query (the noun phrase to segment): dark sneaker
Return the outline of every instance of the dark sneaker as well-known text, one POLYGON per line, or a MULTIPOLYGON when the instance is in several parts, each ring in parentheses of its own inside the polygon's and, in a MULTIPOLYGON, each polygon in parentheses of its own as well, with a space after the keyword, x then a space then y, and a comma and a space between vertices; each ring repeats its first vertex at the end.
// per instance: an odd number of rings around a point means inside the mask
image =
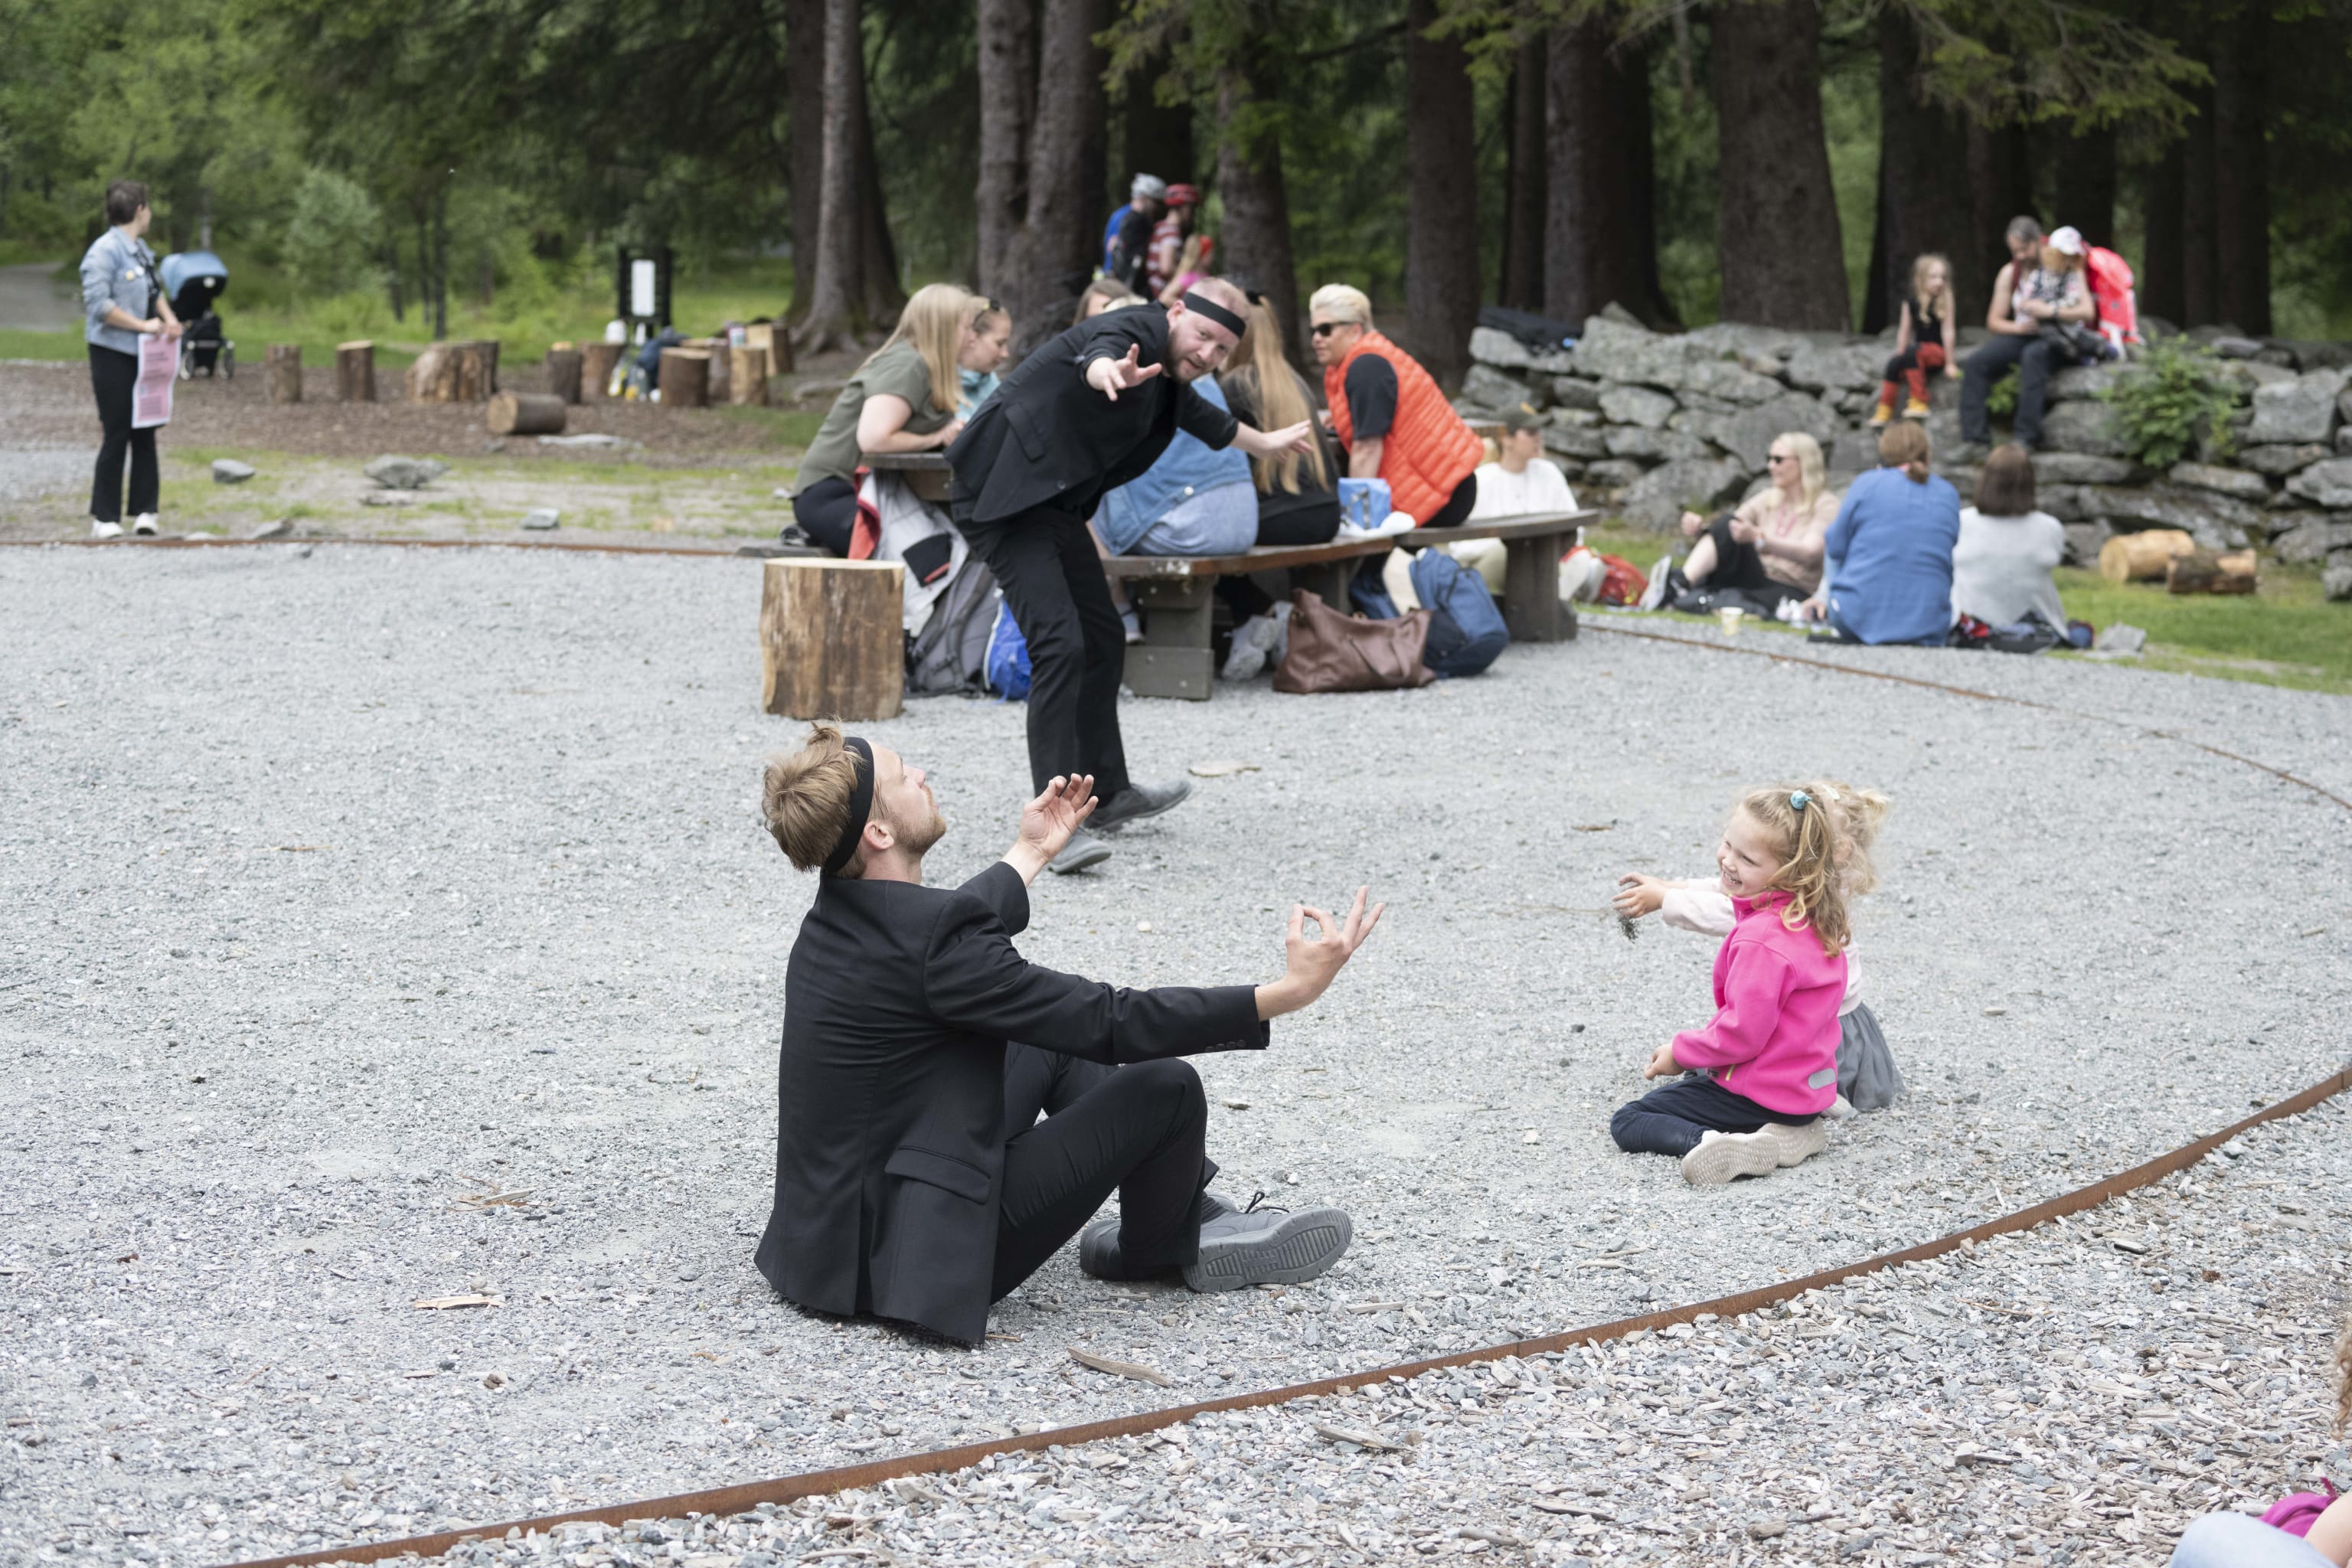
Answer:
MULTIPOLYGON (((1093 1278, 1110 1280, 1126 1280, 1131 1277, 1125 1267, 1119 1241, 1120 1218, 1115 1216, 1097 1222, 1082 1234, 1079 1243, 1079 1264, 1083 1272, 1093 1278)), ((1198 1206, 1203 1226, 1222 1217, 1243 1212, 1216 1194, 1205 1190, 1200 1194, 1198 1206)), ((1259 1192, 1252 1200, 1253 1206, 1265 1195, 1259 1192)))
POLYGON ((1190 780, 1181 778, 1161 785, 1131 784, 1124 791, 1099 805, 1089 820, 1096 832, 1112 831, 1131 822, 1163 813, 1186 800, 1193 790, 1190 780))
POLYGON ((1112 847, 1089 832, 1081 829, 1074 832, 1062 850, 1048 865, 1048 869, 1057 874, 1066 875, 1081 871, 1108 860, 1113 854, 1112 847))
POLYGON ((1181 1271, 1186 1285, 1197 1292, 1223 1291, 1264 1284, 1296 1284, 1318 1278, 1343 1255, 1353 1237, 1349 1215, 1335 1208, 1320 1207, 1296 1211, 1255 1207, 1222 1215, 1202 1226, 1198 1261, 1181 1271))

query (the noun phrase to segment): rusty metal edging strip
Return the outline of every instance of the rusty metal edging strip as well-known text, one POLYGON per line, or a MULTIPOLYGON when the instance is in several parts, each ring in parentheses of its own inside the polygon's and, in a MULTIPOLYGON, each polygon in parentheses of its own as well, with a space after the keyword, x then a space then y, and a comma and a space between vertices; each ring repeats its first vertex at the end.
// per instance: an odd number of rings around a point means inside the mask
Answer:
POLYGON ((1140 1435, 1211 1413, 1273 1405, 1392 1378, 1412 1378, 1439 1369, 1604 1343, 1707 1316, 1730 1317, 1754 1312, 1811 1290, 1944 1254, 2092 1208, 2191 1166, 2224 1143, 2253 1127, 2305 1111, 2352 1087, 2350 1066, 2214 1133, 2087 1186, 1939 1238, 1768 1286, 1628 1319, 1393 1365, 1034 1433, 731 1486, 359 1545, 245 1561, 226 1568, 288 1568, 339 1563, 372 1563, 405 1555, 436 1556, 467 1541, 500 1539, 510 1530, 542 1533, 571 1521, 618 1525, 628 1520, 740 1513, 763 1502, 778 1505, 906 1477, 961 1470, 992 1456, 1140 1435))

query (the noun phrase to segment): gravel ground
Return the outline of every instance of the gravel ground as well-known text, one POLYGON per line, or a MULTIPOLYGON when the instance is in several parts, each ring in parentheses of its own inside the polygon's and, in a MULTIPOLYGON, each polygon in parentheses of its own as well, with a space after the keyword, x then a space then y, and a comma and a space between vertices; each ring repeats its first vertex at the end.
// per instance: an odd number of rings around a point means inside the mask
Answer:
POLYGON ((1205 1416, 1138 1438, 992 1458, 954 1476, 916 1478, 728 1519, 658 1519, 460 1547, 449 1563, 604 1564, 759 1568, 821 1554, 906 1563, 1350 1563, 1475 1553, 1560 1566, 1601 1563, 2116 1563, 2160 1562, 2189 1518, 2227 1508, 2258 1512, 2284 1491, 2352 1479, 2352 1454, 2330 1436, 2330 1335, 2344 1301, 2352 1188, 2340 1155, 2352 1119, 2340 1103, 2242 1138, 2157 1189, 1958 1255, 1807 1295, 1767 1312, 1637 1334, 1618 1344, 1376 1382, 1341 1395, 1205 1416))
MULTIPOLYGON (((757 570, 741 562, 320 547, 194 552, 0 552, 0 1048, 17 1068, 0 1089, 5 1398, 0 1557, 211 1562, 690 1489, 1366 1368, 1724 1293, 1934 1236, 2112 1173, 2337 1067, 2352 850, 2336 805, 2179 742, 2063 716, 1614 636, 1510 652, 1483 679, 1301 705, 1258 685, 1204 704, 1130 702, 1129 749, 1146 776, 1226 758, 1261 770, 1208 780, 1183 811, 1129 831, 1103 871, 1043 884, 1025 951, 1043 963, 1139 984, 1270 978, 1282 910, 1370 881, 1391 913, 1351 973, 1262 1056, 1208 1058, 1213 1144, 1235 1194, 1341 1203, 1358 1217, 1356 1252, 1311 1288, 1240 1299, 1089 1283, 1066 1252, 1003 1307, 977 1354, 776 1304, 748 1261, 772 1181, 773 1050, 783 960, 809 892, 757 830, 757 761, 799 728, 753 711, 757 570), (1893 793, 1883 890, 1858 911, 1870 998, 1916 1092, 1839 1131, 1822 1158, 1759 1184, 1695 1192, 1665 1160, 1616 1154, 1604 1126, 1661 1035, 1706 1016, 1706 944, 1655 927, 1630 944, 1599 911, 1621 869, 1700 870, 1728 801, 1744 785, 1822 771, 1893 793), (1071 1344, 1163 1370, 1167 1390, 1076 1369, 1071 1344)), ((2116 668, 1900 651, 1832 657, 2155 724, 2262 758, 2352 797, 2352 700, 2116 668)), ((977 871, 1009 837, 1024 773, 1016 707, 940 699, 870 732, 929 764, 953 832, 933 858, 940 881, 977 871)))

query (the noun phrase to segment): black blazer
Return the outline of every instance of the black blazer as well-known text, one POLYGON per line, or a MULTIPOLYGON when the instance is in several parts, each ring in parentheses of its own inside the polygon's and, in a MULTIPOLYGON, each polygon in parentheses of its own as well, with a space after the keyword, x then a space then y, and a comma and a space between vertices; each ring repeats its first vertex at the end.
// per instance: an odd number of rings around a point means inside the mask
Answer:
POLYGON ((789 959, 779 1074, 779 1140, 773 1212, 754 1256, 758 1268, 782 1295, 806 1307, 840 1314, 864 1311, 914 1323, 973 1345, 985 1337, 1001 1195, 1004 1056, 1010 1039, 1108 1064, 1266 1045, 1270 1030, 1256 1016, 1254 987, 1120 989, 1029 964, 1010 941, 1027 923, 1028 893, 1017 872, 1000 862, 954 891, 889 881, 824 879, 789 959))
POLYGON ((1085 367, 1096 358, 1124 359, 1132 345, 1143 364, 1169 363, 1170 331, 1164 308, 1146 304, 1110 311, 1067 330, 1041 346, 1003 380, 996 393, 980 406, 946 455, 951 469, 950 514, 959 521, 992 522, 1045 505, 1081 518, 1092 515, 1104 492, 1138 478, 1158 459, 1181 427, 1214 449, 1231 445, 1238 426, 1234 416, 1203 398, 1171 369, 1111 402, 1084 381, 1085 367))

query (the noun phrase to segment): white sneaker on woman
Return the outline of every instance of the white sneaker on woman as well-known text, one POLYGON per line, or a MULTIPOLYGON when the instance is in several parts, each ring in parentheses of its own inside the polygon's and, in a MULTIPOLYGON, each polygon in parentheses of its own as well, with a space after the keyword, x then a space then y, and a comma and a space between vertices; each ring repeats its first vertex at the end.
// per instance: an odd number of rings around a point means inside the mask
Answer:
POLYGON ((1236 627, 1233 635, 1229 653, 1221 671, 1221 679, 1230 682, 1247 681, 1256 677, 1265 668, 1281 629, 1270 616, 1252 616, 1236 627))
POLYGON ((155 536, 159 531, 157 515, 152 512, 139 514, 133 519, 132 531, 135 534, 142 536, 155 536))
POLYGON ((1643 611, 1654 611, 1659 608, 1669 590, 1669 575, 1674 565, 1674 556, 1670 553, 1660 559, 1653 568, 1636 607, 1643 611))
POLYGON ((102 521, 93 518, 91 521, 91 538, 98 540, 110 540, 121 537, 124 531, 119 522, 102 521))

